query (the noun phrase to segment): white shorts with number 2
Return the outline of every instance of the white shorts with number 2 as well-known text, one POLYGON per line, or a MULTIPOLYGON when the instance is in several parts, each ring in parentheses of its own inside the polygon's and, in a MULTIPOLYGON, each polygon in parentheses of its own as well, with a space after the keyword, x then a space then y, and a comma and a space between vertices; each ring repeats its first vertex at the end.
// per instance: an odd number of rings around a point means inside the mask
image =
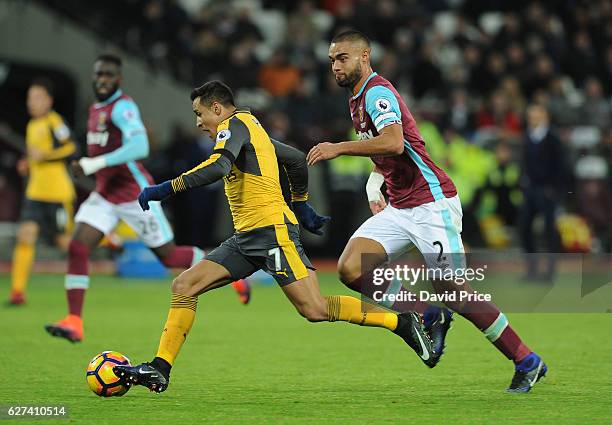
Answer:
POLYGON ((351 238, 361 237, 377 241, 382 245, 390 259, 393 260, 415 247, 423 254, 429 268, 435 269, 460 268, 465 267, 464 250, 461 238, 462 224, 462 210, 458 195, 451 198, 445 198, 418 206, 413 208, 399 209, 389 205, 382 211, 366 220, 356 231, 351 238))

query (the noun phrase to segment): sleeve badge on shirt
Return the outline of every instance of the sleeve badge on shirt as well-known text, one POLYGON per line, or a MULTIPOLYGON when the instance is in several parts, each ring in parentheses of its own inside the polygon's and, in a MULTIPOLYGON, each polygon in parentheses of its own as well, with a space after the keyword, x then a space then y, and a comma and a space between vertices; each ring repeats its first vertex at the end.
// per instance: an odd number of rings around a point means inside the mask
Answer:
POLYGON ((132 109, 126 109, 123 114, 124 118, 128 121, 129 121, 133 120, 136 116, 135 111, 132 109))
POLYGON ((391 108, 391 104, 388 99, 382 98, 378 98, 375 103, 376 109, 382 113, 390 112, 391 108))
POLYGON ((56 138, 61 141, 69 138, 70 136, 70 131, 66 125, 62 124, 61 125, 54 129, 53 131, 56 138))
POLYGON ((222 130, 217 134, 216 141, 217 142, 225 141, 231 137, 231 133, 229 129, 225 129, 223 130, 222 130))

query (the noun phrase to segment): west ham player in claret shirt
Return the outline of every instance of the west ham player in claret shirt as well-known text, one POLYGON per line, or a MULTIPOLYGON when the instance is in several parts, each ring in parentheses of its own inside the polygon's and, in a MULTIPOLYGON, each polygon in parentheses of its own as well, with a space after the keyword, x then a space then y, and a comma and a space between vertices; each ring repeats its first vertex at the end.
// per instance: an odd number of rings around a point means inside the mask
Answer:
MULTIPOLYGON (((360 32, 350 30, 338 34, 330 43, 329 56, 336 82, 351 91, 349 105, 353 125, 360 142, 321 143, 312 148, 307 158, 310 165, 342 155, 369 156, 375 164, 366 188, 373 216, 364 222, 350 239, 339 260, 338 268, 341 280, 349 287, 371 297, 371 276, 361 272, 371 270, 415 247, 422 253, 429 269, 454 272, 461 268, 465 269, 464 249, 461 240, 462 210, 455 186, 449 177, 429 157, 415 121, 403 100, 391 83, 373 71, 370 62, 371 47, 368 38, 360 32), (389 202, 389 206, 379 189, 385 183, 389 202), (362 258, 373 258, 372 263, 362 264, 362 258)), ((473 300, 447 301, 446 305, 474 324, 503 354, 515 363, 515 371, 508 392, 527 392, 547 372, 547 367, 540 357, 526 346, 509 324, 505 315, 490 301, 473 300)), ((444 347, 444 340, 452 319, 452 311, 414 301, 409 307, 423 314, 424 325, 433 343, 433 353, 420 354, 422 361, 431 367, 436 366, 444 347)), ((441 294, 469 289, 469 285, 457 286, 453 279, 432 280, 435 291, 441 294)), ((396 305, 383 304, 396 309, 396 305)), ((392 283, 386 290, 394 289, 392 283)))
MULTIPOLYGON (((98 102, 90 106, 88 119, 87 148, 88 155, 71 164, 76 175, 95 175, 96 185, 94 190, 80 207, 75 217, 75 230, 69 245, 68 271, 65 277, 65 286, 68 304, 68 315, 58 322, 44 327, 51 335, 65 338, 75 343, 83 340, 83 326, 82 311, 85 292, 89 286, 88 261, 90 253, 99 243, 105 235, 113 230, 121 219, 135 230, 139 237, 155 254, 166 267, 187 269, 204 258, 204 253, 197 247, 175 245, 172 230, 159 202, 152 202, 150 210, 142 211, 137 200, 140 190, 154 183, 150 174, 139 161, 147 157, 150 149, 145 127, 141 119, 139 109, 135 102, 120 89, 122 78, 121 59, 113 55, 100 55, 94 63, 93 78, 93 89, 98 102)), ((240 280, 233 284, 243 303, 249 302, 250 290, 247 280, 240 280)))

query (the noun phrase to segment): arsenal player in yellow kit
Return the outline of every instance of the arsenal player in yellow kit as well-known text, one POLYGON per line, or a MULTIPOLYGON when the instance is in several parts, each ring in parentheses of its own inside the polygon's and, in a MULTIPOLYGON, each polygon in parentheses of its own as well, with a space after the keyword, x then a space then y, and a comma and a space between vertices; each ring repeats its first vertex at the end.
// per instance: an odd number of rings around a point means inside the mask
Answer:
POLYGON ((72 205, 75 198, 75 191, 65 163, 66 158, 75 152, 75 145, 70 136, 70 132, 62 117, 53 110, 53 87, 51 82, 45 79, 34 80, 28 90, 27 97, 27 107, 31 118, 27 125, 26 136, 27 160, 29 175, 17 236, 17 240, 13 255, 11 282, 11 291, 9 303, 13 305, 22 305, 25 301, 25 292, 35 253, 35 245, 39 235, 43 236, 46 241, 58 245, 64 252, 67 248, 72 218, 72 205))
POLYGON ((212 156, 200 165, 170 181, 145 188, 138 197, 141 207, 146 210, 150 201, 162 200, 175 193, 223 179, 235 229, 235 234, 207 255, 204 260, 184 272, 173 281, 171 306, 156 355, 152 362, 133 366, 116 366, 113 371, 128 384, 143 385, 158 393, 167 389, 171 367, 193 324, 199 295, 257 271, 262 270, 274 277, 284 293, 300 314, 312 322, 329 321, 343 321, 359 325, 385 328, 402 337, 407 344, 421 355, 429 357, 432 349, 430 339, 424 332, 418 314, 412 312, 399 315, 378 309, 362 309, 362 302, 353 296, 321 296, 316 274, 300 242, 298 220, 306 228, 311 227, 320 228, 327 219, 317 215, 307 202, 307 168, 304 154, 270 138, 255 116, 247 111, 236 109, 231 89, 219 81, 211 81, 194 90, 191 95, 197 126, 210 134, 216 142, 212 156), (279 180, 278 159, 285 165, 288 175, 303 176, 291 182, 293 211, 284 201, 279 180))

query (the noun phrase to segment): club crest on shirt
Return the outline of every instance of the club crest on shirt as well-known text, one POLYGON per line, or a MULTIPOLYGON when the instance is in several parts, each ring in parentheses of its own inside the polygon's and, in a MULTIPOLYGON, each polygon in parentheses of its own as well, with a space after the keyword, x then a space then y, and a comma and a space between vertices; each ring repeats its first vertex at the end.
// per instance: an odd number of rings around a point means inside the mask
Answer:
POLYGON ((380 98, 376 100, 375 105, 378 111, 385 113, 389 111, 391 107, 390 101, 384 98, 380 98))
POLYGON ((216 141, 217 142, 225 141, 231 137, 231 132, 229 129, 225 129, 223 130, 222 130, 217 134, 216 141))
POLYGON ((106 130, 106 126, 107 114, 106 112, 100 112, 98 115, 98 121, 96 129, 97 131, 101 132, 106 130))
POLYGON ((364 115, 363 106, 360 106, 359 109, 359 119, 362 123, 364 120, 364 115))

